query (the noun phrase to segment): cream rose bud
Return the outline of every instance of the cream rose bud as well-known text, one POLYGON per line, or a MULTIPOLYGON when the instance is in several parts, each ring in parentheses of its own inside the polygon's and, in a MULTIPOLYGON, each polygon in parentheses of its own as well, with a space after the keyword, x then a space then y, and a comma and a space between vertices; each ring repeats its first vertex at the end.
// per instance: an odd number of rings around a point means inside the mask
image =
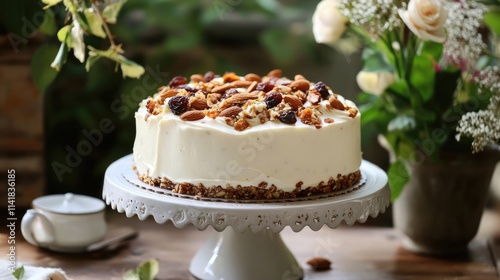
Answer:
POLYGON ((399 10, 399 14, 406 25, 416 36, 425 41, 430 40, 439 43, 444 43, 446 37, 444 29, 447 13, 440 0, 410 0, 407 11, 399 10))
POLYGON ((312 18, 313 28, 313 32, 316 42, 319 43, 331 44, 336 42, 340 38, 344 32, 346 28, 347 19, 340 13, 339 9, 340 0, 322 0, 317 6, 312 18))
POLYGON ((385 71, 379 72, 374 72, 360 71, 357 75, 356 80, 360 88, 365 92, 373 94, 378 95, 382 94, 388 87, 396 81, 395 76, 390 72, 385 71))

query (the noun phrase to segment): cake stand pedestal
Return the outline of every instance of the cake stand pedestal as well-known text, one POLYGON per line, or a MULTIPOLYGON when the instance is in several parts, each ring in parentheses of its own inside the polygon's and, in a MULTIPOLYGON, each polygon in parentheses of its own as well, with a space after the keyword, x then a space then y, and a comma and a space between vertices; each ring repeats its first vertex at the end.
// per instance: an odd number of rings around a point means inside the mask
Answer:
POLYGON ((147 185, 138 180, 132 167, 133 163, 132 154, 113 162, 106 171, 103 190, 103 197, 108 205, 129 217, 136 215, 142 220, 152 215, 156 222, 161 224, 171 220, 177 228, 193 224, 199 231, 211 226, 216 230, 191 260, 190 273, 200 279, 210 280, 229 279, 247 280, 262 279, 302 279, 304 274, 296 260, 281 239, 279 232, 287 225, 296 233, 308 225, 312 230, 318 230, 324 225, 336 229, 344 220, 349 226, 356 222, 365 222, 369 216, 375 217, 390 205, 390 192, 387 186, 387 176, 381 169, 369 162, 363 161, 360 169, 363 177, 361 184, 348 191, 339 191, 331 196, 314 199, 297 199, 277 202, 269 201, 262 203, 244 203, 220 200, 196 200, 174 194, 167 190, 147 185))

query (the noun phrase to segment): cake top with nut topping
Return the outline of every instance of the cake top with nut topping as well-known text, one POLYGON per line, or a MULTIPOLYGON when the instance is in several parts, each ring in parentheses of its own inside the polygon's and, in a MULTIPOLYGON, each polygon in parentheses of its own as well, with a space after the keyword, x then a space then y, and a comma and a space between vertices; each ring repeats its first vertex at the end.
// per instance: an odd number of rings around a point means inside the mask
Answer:
POLYGON ((222 75, 217 75, 212 72, 208 72, 203 75, 195 74, 190 77, 190 82, 186 77, 178 76, 174 77, 167 86, 162 86, 154 96, 146 99, 140 104, 147 112, 145 117, 146 121, 151 116, 170 114, 175 114, 181 121, 192 122, 202 121, 208 118, 223 122, 238 131, 242 131, 269 122, 281 123, 290 126, 302 124, 319 129, 324 126, 334 124, 336 118, 354 118, 359 115, 356 105, 352 102, 335 93, 323 82, 312 83, 301 75, 295 75, 293 80, 282 76, 282 70, 276 69, 263 76, 251 73, 241 76, 229 71, 222 75))

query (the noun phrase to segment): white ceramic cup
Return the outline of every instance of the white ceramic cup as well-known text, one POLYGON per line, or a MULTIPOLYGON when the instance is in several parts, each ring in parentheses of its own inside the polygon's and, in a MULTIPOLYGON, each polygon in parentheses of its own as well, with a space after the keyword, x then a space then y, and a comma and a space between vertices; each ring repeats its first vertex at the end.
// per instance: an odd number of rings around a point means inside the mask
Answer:
POLYGON ((103 240, 106 234, 106 226, 104 214, 105 205, 103 201, 92 197, 68 193, 64 195, 50 195, 37 198, 32 203, 33 209, 29 209, 22 219, 21 226, 21 231, 25 239, 31 244, 40 247, 62 252, 82 252, 86 250, 87 246, 103 240))

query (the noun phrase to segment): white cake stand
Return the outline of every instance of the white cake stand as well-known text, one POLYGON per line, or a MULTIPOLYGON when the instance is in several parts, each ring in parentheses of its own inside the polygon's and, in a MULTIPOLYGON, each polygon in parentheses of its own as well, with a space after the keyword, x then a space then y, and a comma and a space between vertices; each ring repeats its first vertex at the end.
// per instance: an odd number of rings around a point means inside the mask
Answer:
POLYGON ((318 230, 324 225, 334 229, 344 221, 351 226, 356 221, 365 222, 369 216, 376 217, 379 213, 383 213, 390 203, 390 191, 386 185, 387 179, 386 175, 380 168, 366 161, 362 161, 361 170, 363 178, 362 184, 350 191, 339 192, 330 197, 318 198, 310 200, 297 200, 262 203, 242 203, 223 201, 196 200, 191 198, 175 196, 169 191, 147 185, 138 180, 132 168, 133 162, 133 155, 128 155, 112 163, 106 171, 103 190, 103 197, 107 204, 121 213, 125 212, 128 218, 136 214, 141 221, 152 215, 157 223, 163 224, 170 219, 177 228, 193 224, 199 231, 211 226, 216 230, 191 261, 190 270, 191 274, 200 279, 210 280, 221 279, 231 280, 278 279, 303 279, 303 272, 295 259, 281 239, 279 232, 288 225, 295 233, 308 226, 313 230, 318 230), (229 225, 233 229, 226 229, 229 225))

